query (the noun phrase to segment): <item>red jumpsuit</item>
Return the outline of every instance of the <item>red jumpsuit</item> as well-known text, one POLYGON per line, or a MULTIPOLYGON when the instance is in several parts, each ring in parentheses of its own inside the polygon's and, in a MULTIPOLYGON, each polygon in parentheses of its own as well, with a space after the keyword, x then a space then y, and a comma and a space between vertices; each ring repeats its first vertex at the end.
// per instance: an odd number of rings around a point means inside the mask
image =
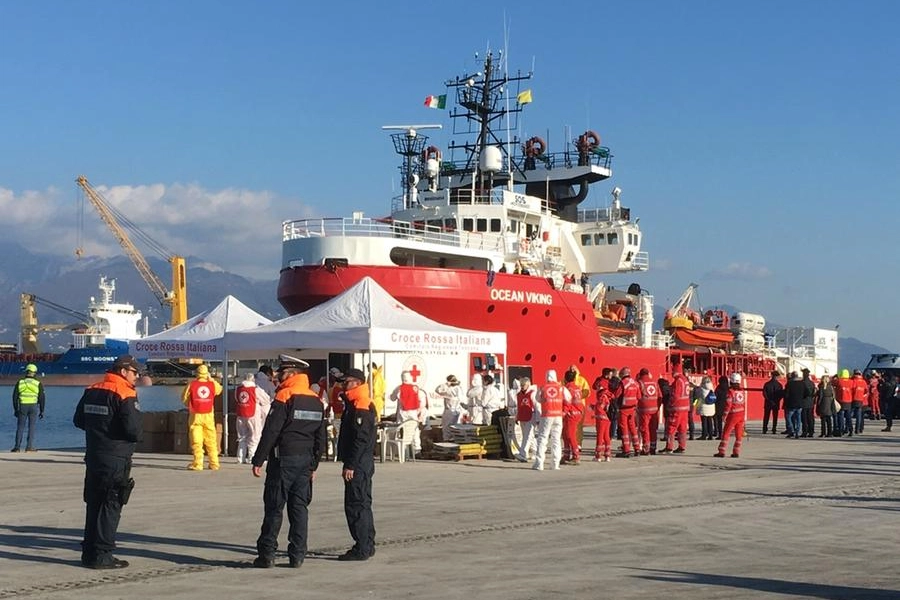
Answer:
POLYGON ((563 459, 567 461, 578 462, 580 458, 580 447, 578 439, 578 429, 583 419, 584 413, 584 404, 581 398, 581 389, 576 383, 572 382, 566 385, 571 395, 571 400, 565 400, 563 408, 563 430, 562 434, 563 442, 563 459))
POLYGON ((593 406, 597 440, 595 451, 595 460, 600 460, 601 457, 607 461, 610 459, 611 452, 610 420, 607 412, 609 407, 612 396, 607 387, 604 379, 604 382, 599 385, 596 396, 596 402, 593 406))
POLYGON ((734 431, 735 437, 735 441, 732 450, 731 457, 735 458, 739 457, 742 445, 742 441, 744 436, 746 397, 744 390, 731 388, 729 391, 724 410, 724 422, 722 436, 718 449, 717 457, 724 457, 727 443, 732 431, 734 431))
POLYGON ((621 405, 619 411, 618 424, 622 439, 622 449, 623 455, 627 456, 631 454, 633 444, 636 452, 640 444, 635 421, 635 411, 637 406, 640 393, 640 385, 630 376, 626 376, 621 381, 621 405))
POLYGON ((637 426, 641 442, 640 453, 644 455, 656 453, 659 422, 659 393, 658 384, 648 375, 639 380, 640 394, 637 407, 637 413, 638 421, 637 426))
POLYGON ((868 404, 873 416, 876 420, 881 418, 880 409, 880 398, 879 385, 880 379, 873 376, 869 381, 868 404))
POLYGON ((678 446, 676 452, 684 452, 686 448, 688 421, 689 412, 691 408, 690 395, 690 386, 687 377, 681 373, 676 373, 673 382, 672 398, 671 405, 667 411, 666 438, 665 452, 673 451, 677 434, 678 446))

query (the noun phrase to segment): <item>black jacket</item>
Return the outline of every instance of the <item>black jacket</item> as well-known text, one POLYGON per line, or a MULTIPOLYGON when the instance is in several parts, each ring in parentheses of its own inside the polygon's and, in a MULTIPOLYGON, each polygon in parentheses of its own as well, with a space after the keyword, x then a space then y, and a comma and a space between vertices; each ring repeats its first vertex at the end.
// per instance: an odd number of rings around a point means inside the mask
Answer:
POLYGON ((338 460, 342 461, 345 469, 356 470, 365 467, 374 467, 374 454, 376 438, 375 408, 370 404, 368 409, 358 408, 351 402, 345 401, 345 406, 341 421, 338 442, 337 454, 338 460))
POLYGON ((77 406, 73 419, 74 425, 86 432, 86 457, 91 458, 112 456, 122 458, 130 458, 142 436, 142 417, 137 404, 137 398, 135 388, 117 373, 107 373, 103 381, 86 389, 77 406))
POLYGON ((812 402, 810 390, 806 383, 800 379, 793 379, 788 382, 785 391, 784 408, 787 410, 800 409, 804 407, 807 402, 812 402))
POLYGON ((763 387, 763 395, 765 403, 768 405, 777 407, 784 395, 784 388, 780 382, 776 379, 771 379, 765 383, 763 387))
POLYGON ((313 457, 312 470, 315 471, 326 444, 326 425, 324 407, 321 401, 309 388, 306 374, 295 374, 284 381, 277 390, 264 425, 260 440, 252 460, 252 464, 259 467, 267 460, 274 458, 277 450, 277 456, 287 456, 311 453, 313 457))

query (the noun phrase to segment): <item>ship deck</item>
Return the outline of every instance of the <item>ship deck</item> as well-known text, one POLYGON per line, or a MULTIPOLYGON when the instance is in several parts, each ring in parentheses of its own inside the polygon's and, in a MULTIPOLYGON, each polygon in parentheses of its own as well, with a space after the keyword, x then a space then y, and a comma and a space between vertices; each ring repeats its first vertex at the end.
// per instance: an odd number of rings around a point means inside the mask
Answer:
MULTIPOLYGON (((132 562, 130 569, 92 572, 78 566, 83 519, 81 451, 60 451, 0 455, 5 484, 0 492, 0 598, 286 598, 301 591, 303 598, 568 598, 669 599, 800 598, 897 598, 900 588, 891 562, 872 560, 896 554, 896 531, 900 525, 900 436, 878 432, 881 423, 869 421, 866 434, 848 439, 785 440, 782 436, 759 436, 760 423, 751 423, 742 459, 712 459, 716 442, 689 442, 686 455, 618 459, 539 473, 520 463, 491 460, 378 464, 374 485, 378 554, 366 563, 340 563, 334 557, 350 545, 341 505, 340 464, 327 462, 320 467, 310 518, 310 554, 300 572, 280 567, 287 559, 280 554, 272 570, 249 569, 260 524, 262 480, 227 458, 219 472, 188 472, 184 455, 136 454, 133 474, 138 484, 121 522, 119 556, 132 562)), ((585 446, 594 446, 589 429, 585 446)))

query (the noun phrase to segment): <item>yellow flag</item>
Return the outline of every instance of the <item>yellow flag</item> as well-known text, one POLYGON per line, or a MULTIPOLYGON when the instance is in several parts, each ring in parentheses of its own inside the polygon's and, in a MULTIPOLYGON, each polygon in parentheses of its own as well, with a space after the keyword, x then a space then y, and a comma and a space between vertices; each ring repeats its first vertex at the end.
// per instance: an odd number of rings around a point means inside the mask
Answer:
POLYGON ((521 92, 517 95, 517 103, 522 105, 527 104, 532 102, 532 90, 528 89, 521 92))

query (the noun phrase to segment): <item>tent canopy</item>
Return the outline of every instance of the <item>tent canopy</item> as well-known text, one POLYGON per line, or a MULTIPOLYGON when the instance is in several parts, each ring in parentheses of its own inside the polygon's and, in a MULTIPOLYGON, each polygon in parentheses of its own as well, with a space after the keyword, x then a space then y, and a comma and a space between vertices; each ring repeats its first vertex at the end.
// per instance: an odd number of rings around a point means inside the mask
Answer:
POLYGON ((411 352, 444 353, 473 352, 502 353, 506 351, 506 334, 502 332, 487 332, 464 329, 443 324, 421 315, 396 300, 373 279, 366 277, 343 293, 309 310, 252 330, 230 332, 224 337, 229 357, 274 356, 280 352, 323 351, 364 352, 411 352))
POLYGON ((129 352, 138 359, 166 359, 197 358, 222 361, 225 357, 225 348, 223 339, 227 332, 267 325, 273 322, 254 311, 229 294, 216 307, 193 317, 184 323, 155 335, 129 341, 129 352))

